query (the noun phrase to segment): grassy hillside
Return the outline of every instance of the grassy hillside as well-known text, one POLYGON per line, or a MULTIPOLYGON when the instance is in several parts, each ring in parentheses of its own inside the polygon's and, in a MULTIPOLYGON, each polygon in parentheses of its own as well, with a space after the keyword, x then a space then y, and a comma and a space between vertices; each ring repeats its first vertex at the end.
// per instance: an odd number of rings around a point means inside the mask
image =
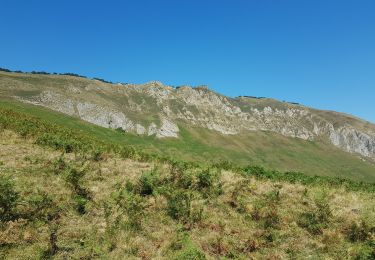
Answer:
MULTIPOLYGON (((295 173, 279 173, 256 167, 238 168, 228 165, 189 164, 159 157, 150 157, 129 148, 122 148, 91 135, 98 129, 86 123, 87 130, 77 130, 74 120, 68 122, 63 126, 46 121, 47 114, 42 120, 24 113, 1 109, 0 118, 0 259, 152 259, 347 259, 373 259, 375 255, 375 202, 374 197, 375 185, 346 181, 335 178, 310 177, 295 173)), ((102 137, 112 139, 110 133, 102 132, 102 137)))
POLYGON ((256 165, 271 169, 277 169, 281 171, 300 171, 310 175, 335 176, 357 180, 375 182, 375 163, 368 161, 364 161, 356 155, 349 154, 327 144, 286 137, 268 132, 255 132, 233 136, 221 135, 216 132, 200 128, 196 128, 180 123, 180 138, 158 139, 153 136, 149 137, 103 128, 87 123, 76 118, 67 116, 41 107, 22 103, 9 99, 2 98, 0 102, 0 108, 12 110, 30 116, 35 116, 45 121, 54 123, 63 127, 67 127, 73 131, 86 134, 95 139, 118 145, 130 145, 146 152, 159 155, 169 156, 181 160, 200 162, 216 162, 227 160, 239 166, 256 165))

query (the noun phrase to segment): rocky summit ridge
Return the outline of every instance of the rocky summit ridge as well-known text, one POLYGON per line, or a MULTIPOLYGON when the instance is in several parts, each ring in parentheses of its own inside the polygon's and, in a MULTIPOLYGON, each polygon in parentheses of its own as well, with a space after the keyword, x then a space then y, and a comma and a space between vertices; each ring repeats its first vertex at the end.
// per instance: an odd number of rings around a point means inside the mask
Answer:
POLYGON ((112 84, 100 81, 70 76, 36 75, 0 72, 0 95, 15 98, 24 102, 42 106, 69 115, 74 116, 91 123, 107 128, 122 129, 126 131, 149 136, 154 135, 159 138, 179 138, 181 124, 213 130, 222 135, 237 135, 251 131, 268 131, 280 134, 284 136, 314 141, 329 143, 347 152, 354 153, 372 160, 375 160, 375 125, 349 115, 330 111, 317 110, 294 103, 281 102, 273 99, 241 96, 236 98, 227 97, 210 90, 204 86, 195 87, 185 86, 174 88, 155 81, 143 84, 112 84))

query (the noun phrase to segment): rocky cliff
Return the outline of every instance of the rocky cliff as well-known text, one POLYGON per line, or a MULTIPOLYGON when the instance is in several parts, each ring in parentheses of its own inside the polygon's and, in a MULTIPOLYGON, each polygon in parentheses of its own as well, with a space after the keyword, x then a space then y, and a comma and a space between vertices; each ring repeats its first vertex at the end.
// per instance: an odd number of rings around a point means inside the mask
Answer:
POLYGON ((78 117, 94 124, 109 128, 118 128, 141 135, 154 135, 160 138, 170 137, 179 138, 179 124, 183 124, 210 129, 224 135, 235 135, 250 131, 271 131, 285 136, 329 143, 345 151, 358 154, 368 158, 375 159, 375 126, 369 123, 351 116, 334 112, 317 110, 296 104, 287 103, 265 98, 246 97, 230 98, 214 92, 203 86, 194 88, 187 86, 175 88, 165 86, 159 82, 152 82, 138 85, 130 84, 109 84, 98 81, 65 76, 45 76, 49 80, 42 81, 33 79, 33 75, 14 74, 2 73, 0 80, 1 94, 6 94, 23 101, 39 105, 70 115, 78 117))

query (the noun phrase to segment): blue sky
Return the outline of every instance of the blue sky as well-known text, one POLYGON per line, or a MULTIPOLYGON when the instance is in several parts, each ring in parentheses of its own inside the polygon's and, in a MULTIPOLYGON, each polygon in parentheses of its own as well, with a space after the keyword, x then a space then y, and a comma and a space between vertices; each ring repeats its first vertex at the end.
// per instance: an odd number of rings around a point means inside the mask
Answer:
POLYGON ((116 81, 136 83, 158 80, 170 85, 207 85, 212 89, 229 96, 248 95, 273 97, 282 100, 292 101, 323 109, 335 110, 356 115, 375 123, 375 1, 371 0, 310 0, 184 0, 82 1, 1 0, 0 15, 0 67, 26 71, 41 70, 52 72, 69 72, 116 81))

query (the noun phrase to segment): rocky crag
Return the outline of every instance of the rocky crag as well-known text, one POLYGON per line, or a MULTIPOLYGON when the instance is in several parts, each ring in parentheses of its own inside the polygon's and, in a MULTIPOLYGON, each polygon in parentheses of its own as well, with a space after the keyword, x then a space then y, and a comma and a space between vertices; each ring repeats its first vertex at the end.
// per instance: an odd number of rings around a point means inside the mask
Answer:
POLYGON ((175 88, 166 86, 159 82, 151 82, 139 85, 131 84, 110 84, 95 80, 91 80, 68 76, 43 76, 46 80, 40 80, 40 76, 1 72, 0 77, 0 94, 7 95, 22 101, 39 105, 73 116, 94 124, 108 128, 121 129, 141 135, 154 135, 159 138, 179 138, 179 124, 200 127, 213 130, 222 135, 235 135, 252 131, 271 131, 289 137, 318 141, 327 142, 347 152, 354 153, 370 159, 375 159, 375 126, 370 123, 348 115, 335 112, 317 110, 297 104, 284 102, 266 98, 245 97, 230 98, 214 92, 203 86, 197 87, 182 86, 175 88))

